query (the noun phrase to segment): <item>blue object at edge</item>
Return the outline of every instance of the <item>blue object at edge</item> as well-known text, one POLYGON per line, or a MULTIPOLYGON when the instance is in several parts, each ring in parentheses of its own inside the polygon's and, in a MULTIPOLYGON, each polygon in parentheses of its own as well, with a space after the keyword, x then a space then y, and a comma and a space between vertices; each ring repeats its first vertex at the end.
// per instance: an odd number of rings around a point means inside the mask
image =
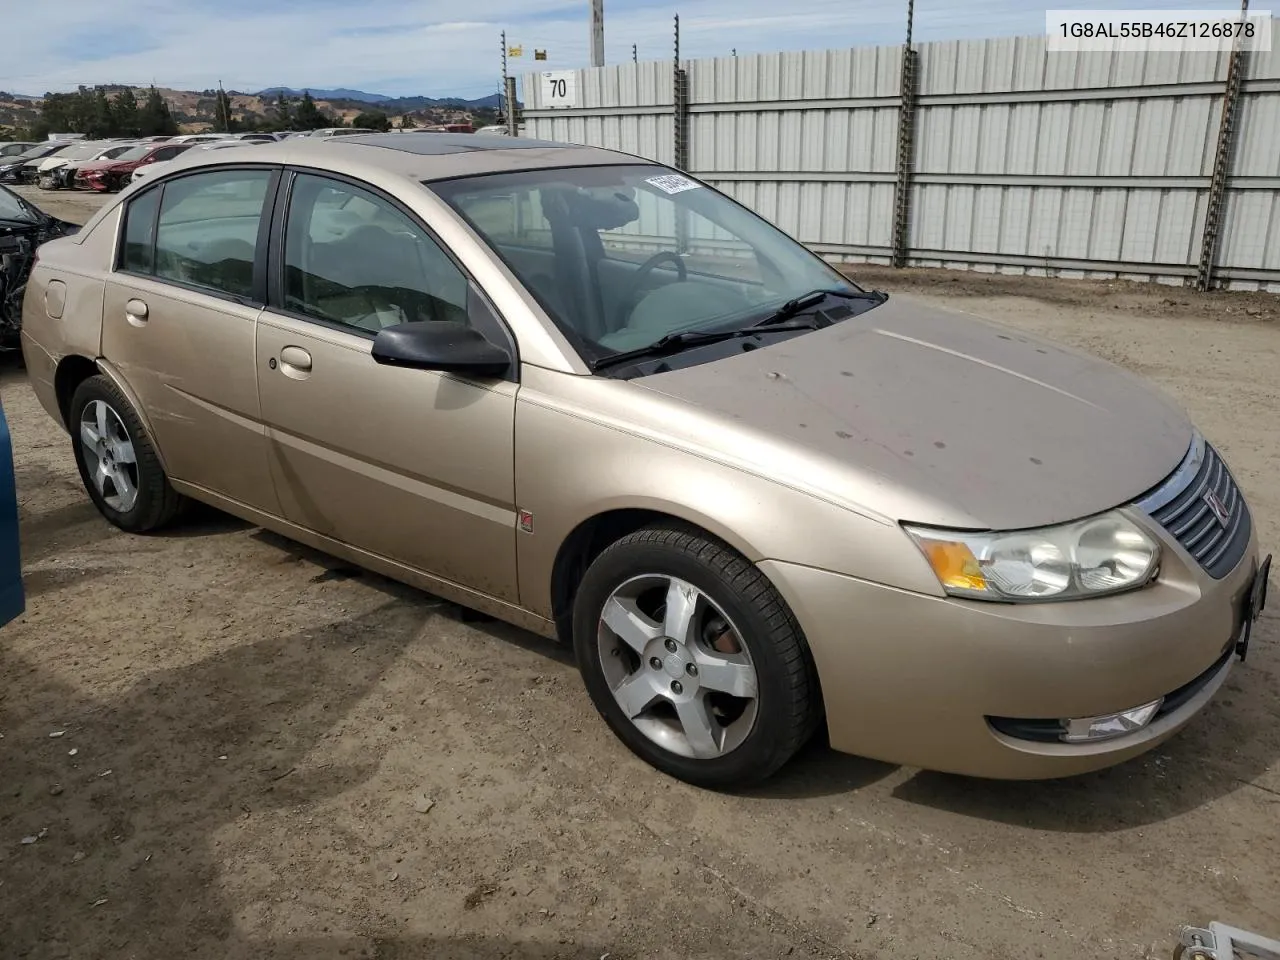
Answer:
POLYGON ((0 627, 25 613, 25 594, 22 580, 20 539, 15 474, 11 437, 2 403, 0 403, 0 627))

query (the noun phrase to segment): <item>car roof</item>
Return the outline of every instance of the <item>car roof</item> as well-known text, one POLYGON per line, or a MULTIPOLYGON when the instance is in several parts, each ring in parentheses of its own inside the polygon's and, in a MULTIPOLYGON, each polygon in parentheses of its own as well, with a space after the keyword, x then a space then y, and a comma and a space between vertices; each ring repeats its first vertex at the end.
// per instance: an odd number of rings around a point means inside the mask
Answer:
POLYGON ((262 143, 251 151, 187 151, 174 162, 174 170, 209 165, 280 163, 302 165, 366 178, 372 174, 392 174, 416 181, 430 181, 473 175, 559 167, 629 163, 649 164, 653 162, 619 152, 581 145, 522 138, 489 138, 468 134, 424 133, 381 133, 318 139, 305 137, 262 143))

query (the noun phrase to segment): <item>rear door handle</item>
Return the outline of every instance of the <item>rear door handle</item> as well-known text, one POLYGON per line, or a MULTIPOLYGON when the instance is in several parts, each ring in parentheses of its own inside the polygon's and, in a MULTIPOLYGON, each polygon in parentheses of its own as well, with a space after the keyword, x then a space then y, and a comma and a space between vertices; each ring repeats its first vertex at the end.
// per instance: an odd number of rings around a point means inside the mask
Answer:
POLYGON ((131 298, 125 305, 127 321, 131 324, 138 327, 145 326, 149 318, 149 309, 147 304, 143 301, 136 298, 131 298))
POLYGON ((305 379, 310 373, 312 369, 312 358, 309 352, 300 347, 291 345, 283 347, 280 353, 280 369, 282 373, 295 379, 305 379))

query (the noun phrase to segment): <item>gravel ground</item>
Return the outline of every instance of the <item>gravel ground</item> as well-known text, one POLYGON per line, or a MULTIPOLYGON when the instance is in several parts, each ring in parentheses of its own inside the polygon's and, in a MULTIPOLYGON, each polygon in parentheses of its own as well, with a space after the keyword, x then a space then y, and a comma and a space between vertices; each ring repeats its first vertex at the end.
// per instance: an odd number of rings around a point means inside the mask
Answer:
MULTIPOLYGON (((1169 957, 1180 925, 1220 919, 1280 937, 1280 609, 1267 612, 1250 657, 1203 716, 1161 750, 1112 771, 1040 785, 980 782, 842 757, 816 743, 764 789, 737 795, 708 794, 662 778, 626 753, 594 716, 566 651, 508 626, 462 622, 456 608, 210 511, 159 537, 129 538, 100 521, 79 486, 67 438, 47 419, 12 361, 0 374, 0 395, 14 435, 29 613, 0 633, 0 956, 32 958, 557 958, 900 957, 904 958, 1169 957)), ((1267 549, 1280 549, 1280 331, 1273 299, 1253 294, 1198 295, 1166 287, 853 268, 868 284, 977 312, 1093 350, 1150 378, 1184 403, 1229 458, 1256 510, 1267 549)), ((98 197, 37 196, 49 211, 83 221, 98 197)))

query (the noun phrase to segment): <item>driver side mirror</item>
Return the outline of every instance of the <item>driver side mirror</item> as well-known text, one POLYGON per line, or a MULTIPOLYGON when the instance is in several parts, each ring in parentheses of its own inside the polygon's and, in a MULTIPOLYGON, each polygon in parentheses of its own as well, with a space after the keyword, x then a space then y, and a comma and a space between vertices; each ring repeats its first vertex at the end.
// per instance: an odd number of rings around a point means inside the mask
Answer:
POLYGON ((380 364, 455 373, 480 377, 497 377, 507 372, 511 364, 511 358, 507 351, 493 344, 471 326, 461 322, 417 321, 398 324, 382 329, 375 338, 372 350, 373 359, 380 364))

